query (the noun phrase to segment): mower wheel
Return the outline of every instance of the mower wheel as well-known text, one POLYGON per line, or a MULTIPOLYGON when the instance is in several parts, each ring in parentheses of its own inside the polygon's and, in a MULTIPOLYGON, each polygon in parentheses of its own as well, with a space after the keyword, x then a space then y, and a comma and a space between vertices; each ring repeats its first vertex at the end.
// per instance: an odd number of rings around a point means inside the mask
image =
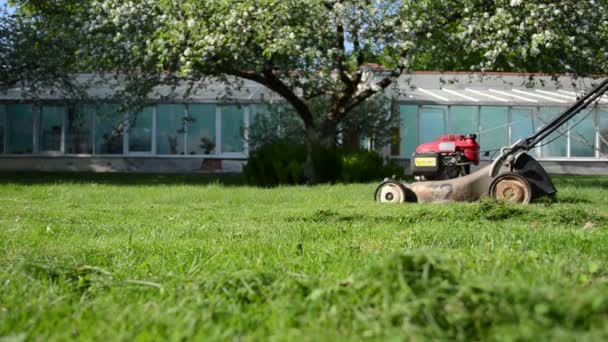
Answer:
POLYGON ((387 180, 380 184, 377 188, 375 192, 375 201, 381 203, 396 203, 413 202, 417 202, 416 197, 412 190, 404 186, 401 182, 392 180, 387 180))
POLYGON ((532 197, 532 188, 526 178, 517 173, 509 172, 498 175, 494 180, 493 180, 489 188, 489 196, 500 201, 503 201, 511 203, 528 204, 532 197))

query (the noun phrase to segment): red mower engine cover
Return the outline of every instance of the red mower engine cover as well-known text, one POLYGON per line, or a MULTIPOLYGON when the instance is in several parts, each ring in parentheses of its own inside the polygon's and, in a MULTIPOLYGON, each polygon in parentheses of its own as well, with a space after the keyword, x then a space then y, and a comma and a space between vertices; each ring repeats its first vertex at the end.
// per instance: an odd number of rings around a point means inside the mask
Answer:
POLYGON ((413 176, 419 180, 442 180, 455 178, 469 174, 471 169, 471 165, 478 165, 479 161, 479 146, 473 133, 468 135, 442 135, 434 141, 422 144, 418 146, 413 156, 413 160, 411 168, 413 176))
POLYGON ((458 151, 462 151, 466 160, 475 165, 479 165, 479 153, 480 149, 476 139, 476 136, 471 134, 467 135, 459 135, 452 134, 448 135, 443 135, 439 137, 434 141, 422 144, 417 147, 415 152, 416 154, 433 153, 453 153, 458 151))

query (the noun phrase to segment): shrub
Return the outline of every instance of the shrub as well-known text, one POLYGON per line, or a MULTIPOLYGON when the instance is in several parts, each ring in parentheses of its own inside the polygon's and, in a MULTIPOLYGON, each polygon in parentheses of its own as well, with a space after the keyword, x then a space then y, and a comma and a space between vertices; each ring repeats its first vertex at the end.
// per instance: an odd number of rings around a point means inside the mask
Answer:
POLYGON ((340 151, 336 148, 330 148, 319 146, 314 146, 312 156, 318 182, 323 183, 329 182, 333 183, 341 180, 340 178, 342 171, 342 163, 340 155, 340 151))
POLYGON ((382 156, 375 151, 357 150, 346 150, 342 152, 342 171, 341 180, 345 182, 366 182, 378 180, 387 177, 402 177, 405 171, 398 165, 392 162, 384 164, 382 156))
POLYGON ((403 177, 405 173, 404 168, 396 163, 392 161, 390 161, 384 165, 384 168, 382 173, 382 177, 384 178, 389 177, 387 178, 399 179, 403 177))
POLYGON ((293 144, 282 141, 265 145, 257 149, 252 153, 244 170, 245 177, 250 184, 261 186, 274 186, 280 184, 296 184, 304 182, 304 165, 306 158, 306 146, 293 144))
MULTIPOLYGON (((317 181, 322 183, 342 181, 347 182, 366 182, 381 179, 385 177, 403 176, 403 169, 394 163, 384 165, 382 157, 378 153, 361 150, 351 150, 314 146, 312 156, 317 174, 317 181)), ((263 145, 252 153, 247 164, 244 169, 245 176, 249 184, 260 186, 275 186, 281 184, 301 184, 305 182, 304 172, 307 152, 306 146, 301 144, 294 144, 287 141, 280 141, 263 145)))

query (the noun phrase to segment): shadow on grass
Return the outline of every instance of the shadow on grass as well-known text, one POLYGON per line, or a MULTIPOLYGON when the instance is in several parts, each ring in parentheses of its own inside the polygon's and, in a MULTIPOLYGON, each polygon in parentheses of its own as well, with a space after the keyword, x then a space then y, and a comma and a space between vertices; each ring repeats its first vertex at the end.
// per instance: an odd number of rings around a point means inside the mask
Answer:
POLYGON ((59 173, 41 172, 22 172, 20 173, 0 173, 0 184, 13 184, 28 185, 51 184, 88 184, 93 183, 113 185, 145 186, 156 185, 160 186, 169 185, 200 185, 217 184, 227 186, 239 186, 247 184, 242 174, 168 174, 118 173, 73 173, 63 172, 59 173))

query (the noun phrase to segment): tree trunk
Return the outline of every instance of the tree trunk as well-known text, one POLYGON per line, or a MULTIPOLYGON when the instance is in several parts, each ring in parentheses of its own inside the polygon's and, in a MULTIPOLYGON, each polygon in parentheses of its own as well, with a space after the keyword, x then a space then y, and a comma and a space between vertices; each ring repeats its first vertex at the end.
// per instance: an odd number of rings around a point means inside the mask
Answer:
POLYGON ((336 140, 337 134, 337 130, 338 124, 336 120, 330 119, 325 119, 322 123, 320 129, 320 142, 322 146, 329 147, 335 147, 337 142, 336 140))
POLYGON ((307 158, 305 164, 304 174, 306 179, 309 184, 314 184, 318 182, 317 171, 314 164, 313 157, 313 146, 321 146, 329 148, 337 146, 336 145, 337 122, 334 120, 325 119, 318 129, 315 127, 307 127, 306 130, 307 158))
POLYGON ((306 127, 306 136, 307 154, 306 161, 304 167, 304 175, 307 183, 311 184, 315 184, 317 181, 317 174, 312 155, 313 155, 313 146, 317 144, 319 140, 317 132, 314 127, 306 127))

